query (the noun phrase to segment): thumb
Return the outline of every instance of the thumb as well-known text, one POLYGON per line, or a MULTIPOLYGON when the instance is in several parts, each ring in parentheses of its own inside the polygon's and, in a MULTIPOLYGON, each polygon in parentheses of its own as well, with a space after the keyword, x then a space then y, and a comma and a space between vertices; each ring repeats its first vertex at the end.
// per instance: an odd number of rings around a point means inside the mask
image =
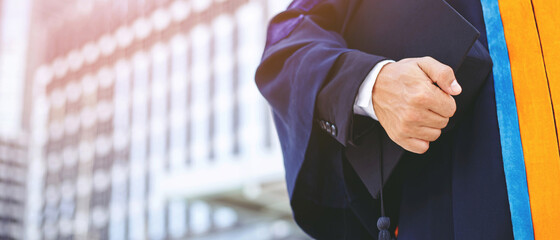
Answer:
POLYGON ((459 95, 462 90, 455 77, 453 70, 448 66, 430 57, 424 57, 419 59, 417 63, 421 69, 433 82, 437 84, 439 88, 448 94, 453 95, 459 95))

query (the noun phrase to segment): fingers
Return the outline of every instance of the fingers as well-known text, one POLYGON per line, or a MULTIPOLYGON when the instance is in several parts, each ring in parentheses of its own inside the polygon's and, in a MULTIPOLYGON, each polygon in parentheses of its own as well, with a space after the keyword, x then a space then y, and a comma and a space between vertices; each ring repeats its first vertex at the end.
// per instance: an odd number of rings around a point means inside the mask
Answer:
POLYGON ((449 95, 442 92, 434 86, 433 85, 432 94, 433 94, 431 100, 432 100, 428 106, 428 109, 438 114, 443 117, 448 118, 452 117, 455 113, 456 109, 456 103, 454 98, 449 95))
POLYGON ((421 127, 416 131, 415 136, 412 137, 417 139, 426 141, 430 142, 434 142, 435 141, 439 138, 441 134, 441 130, 439 129, 425 127, 421 127))
POLYGON ((402 138, 414 138, 430 142, 432 142, 438 139, 441 134, 441 129, 426 127, 408 127, 403 129, 403 133, 402 138))
POLYGON ((462 89, 457 83, 452 69, 430 57, 404 59, 400 61, 386 66, 379 74, 376 84, 373 89, 372 99, 379 121, 391 139, 400 146, 409 151, 420 154, 425 153, 429 148, 430 142, 436 141, 441 136, 441 130, 447 126, 450 117, 454 115, 457 107, 453 96, 461 93, 462 89))
POLYGON ((421 117, 419 121, 418 122, 419 126, 424 127, 440 129, 442 129, 446 127, 449 121, 449 118, 445 117, 443 117, 440 115, 434 112, 430 111, 426 111, 423 113, 421 113, 421 117))
POLYGON ((462 89, 458 83, 455 77, 453 70, 449 66, 445 65, 434 59, 430 57, 424 57, 419 59, 417 63, 420 68, 426 73, 431 80, 439 86, 439 88, 448 94, 453 95, 457 95, 461 93, 462 89))
POLYGON ((418 89, 417 92, 413 93, 410 99, 411 104, 419 108, 424 109, 430 110, 445 118, 449 118, 453 116, 456 110, 456 104, 454 99, 449 95, 440 90, 440 89, 432 84, 428 83, 422 89, 418 89))
POLYGON ((406 150, 417 154, 422 154, 426 152, 429 148, 429 142, 427 141, 422 140, 413 138, 408 138, 403 141, 400 145, 402 147, 406 150))
POLYGON ((405 149, 409 151, 414 153, 421 154, 425 153, 429 148, 429 142, 433 142, 439 138, 441 134, 441 130, 432 128, 425 127, 421 127, 415 131, 414 136, 408 137, 401 141, 399 145, 405 149))

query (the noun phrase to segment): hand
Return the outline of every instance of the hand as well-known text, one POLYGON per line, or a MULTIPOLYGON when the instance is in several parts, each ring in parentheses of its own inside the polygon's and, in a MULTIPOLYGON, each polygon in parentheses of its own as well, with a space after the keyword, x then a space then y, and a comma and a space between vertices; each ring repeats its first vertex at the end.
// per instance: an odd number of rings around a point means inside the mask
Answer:
POLYGON ((405 59, 385 65, 380 72, 372 91, 372 98, 374 110, 380 123, 392 140, 408 151, 420 154, 425 153, 429 148, 429 143, 435 141, 441 134, 441 130, 449 123, 449 118, 453 116, 456 110, 456 103, 451 95, 459 95, 462 90, 457 81, 451 68, 430 57, 405 59))

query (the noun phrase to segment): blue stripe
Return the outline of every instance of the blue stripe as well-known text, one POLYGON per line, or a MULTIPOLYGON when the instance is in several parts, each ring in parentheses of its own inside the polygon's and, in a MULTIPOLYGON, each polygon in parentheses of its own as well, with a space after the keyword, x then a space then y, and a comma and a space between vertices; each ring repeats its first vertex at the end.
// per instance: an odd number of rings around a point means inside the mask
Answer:
POLYGON ((494 63, 493 68, 493 72, 495 84, 495 93, 497 108, 497 112, 502 150, 503 161, 513 228, 514 238, 520 240, 534 239, 533 225, 528 192, 526 173, 519 127, 515 96, 513 87, 510 63, 498 2, 498 0, 481 0, 487 32, 490 54, 494 63))

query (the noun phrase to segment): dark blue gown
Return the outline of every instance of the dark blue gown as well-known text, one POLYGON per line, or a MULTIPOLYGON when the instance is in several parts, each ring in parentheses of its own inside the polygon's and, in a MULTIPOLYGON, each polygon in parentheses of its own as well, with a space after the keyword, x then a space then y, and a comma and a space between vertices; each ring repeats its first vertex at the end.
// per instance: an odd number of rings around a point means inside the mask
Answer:
MULTIPOLYGON (((378 123, 371 119, 353 114, 352 107, 360 84, 375 64, 387 58, 366 51, 367 47, 356 43, 358 39, 385 37, 368 35, 367 24, 358 24, 353 21, 357 14, 368 14, 362 10, 368 0, 295 0, 289 8, 271 21, 268 32, 267 45, 256 75, 256 82, 262 94, 271 105, 284 157, 287 183, 295 220, 310 236, 319 239, 377 239, 376 221, 380 215, 379 200, 366 189, 369 182, 364 182, 349 163, 348 159, 363 158, 374 166, 382 157, 384 164, 396 166, 392 172, 387 173, 384 188, 386 213, 391 217, 393 231, 398 225, 400 239, 513 239, 500 145, 491 66, 480 2, 471 0, 452 0, 446 1, 480 31, 481 36, 456 74, 462 85, 469 84, 469 79, 480 79, 483 85, 474 87, 469 102, 458 107, 453 127, 432 144, 427 154, 419 155, 406 152, 391 141, 378 123)), ((370 174, 377 179, 379 171, 376 167, 370 174)))

